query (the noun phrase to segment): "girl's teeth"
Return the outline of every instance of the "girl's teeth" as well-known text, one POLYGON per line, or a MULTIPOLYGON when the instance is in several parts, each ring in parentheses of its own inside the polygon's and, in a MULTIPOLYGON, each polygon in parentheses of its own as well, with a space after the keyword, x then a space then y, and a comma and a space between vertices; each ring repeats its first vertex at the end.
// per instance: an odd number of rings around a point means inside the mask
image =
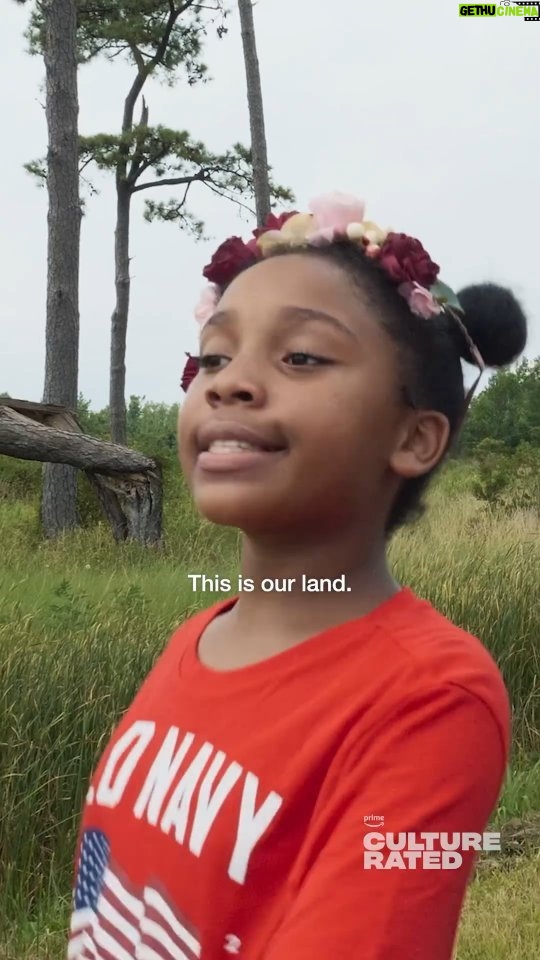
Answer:
POLYGON ((261 448, 243 441, 227 440, 223 440, 219 441, 213 441, 208 448, 209 452, 226 453, 232 450, 235 451, 243 450, 260 452, 261 448))

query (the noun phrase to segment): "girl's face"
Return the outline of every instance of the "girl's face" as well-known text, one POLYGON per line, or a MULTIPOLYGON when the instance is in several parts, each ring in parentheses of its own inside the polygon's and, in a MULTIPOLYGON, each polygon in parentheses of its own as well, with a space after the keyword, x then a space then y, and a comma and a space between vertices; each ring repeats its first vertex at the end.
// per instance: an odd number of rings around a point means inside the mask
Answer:
POLYGON ((202 330, 200 349, 202 368, 189 389, 179 417, 179 457, 199 511, 212 522, 235 526, 249 534, 319 534, 353 524, 381 532, 402 478, 426 473, 441 455, 447 433, 439 414, 418 415, 403 404, 396 348, 340 267, 316 257, 290 254, 265 260, 238 276, 222 297, 215 315, 202 330), (233 441, 253 441, 255 449, 231 449, 233 441))

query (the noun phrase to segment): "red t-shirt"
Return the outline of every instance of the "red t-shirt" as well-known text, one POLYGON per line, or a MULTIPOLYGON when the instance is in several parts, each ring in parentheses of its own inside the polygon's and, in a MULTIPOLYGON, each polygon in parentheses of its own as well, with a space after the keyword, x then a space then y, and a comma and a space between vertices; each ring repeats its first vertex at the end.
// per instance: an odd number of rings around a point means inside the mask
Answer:
POLYGON ((83 817, 77 867, 69 957, 73 960, 228 960, 450 960, 462 901, 475 854, 463 852, 463 864, 446 870, 421 863, 407 869, 387 866, 387 849, 381 867, 366 866, 366 835, 414 833, 482 833, 499 795, 509 751, 509 704, 499 671, 480 641, 455 626, 406 588, 366 616, 335 626, 263 662, 221 673, 204 666, 197 657, 198 639, 211 619, 236 601, 223 601, 191 618, 178 629, 114 734, 94 774, 83 817))

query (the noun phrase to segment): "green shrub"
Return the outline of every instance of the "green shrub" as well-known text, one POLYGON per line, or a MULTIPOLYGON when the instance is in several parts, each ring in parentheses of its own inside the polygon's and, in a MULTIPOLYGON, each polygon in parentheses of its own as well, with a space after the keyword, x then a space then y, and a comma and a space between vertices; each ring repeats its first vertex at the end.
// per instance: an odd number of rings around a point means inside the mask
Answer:
POLYGON ((508 450, 500 441, 484 440, 478 446, 476 453, 477 475, 472 487, 473 493, 477 498, 503 510, 512 512, 518 509, 529 509, 540 513, 540 447, 535 447, 530 444, 522 443, 513 451, 508 450))

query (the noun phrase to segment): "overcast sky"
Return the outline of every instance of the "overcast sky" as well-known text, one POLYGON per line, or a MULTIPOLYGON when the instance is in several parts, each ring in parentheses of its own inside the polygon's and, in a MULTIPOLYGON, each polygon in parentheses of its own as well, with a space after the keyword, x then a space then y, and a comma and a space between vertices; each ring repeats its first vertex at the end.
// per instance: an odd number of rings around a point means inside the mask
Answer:
MULTIPOLYGON (((441 277, 453 287, 489 279, 513 287, 531 317, 528 357, 540 356, 540 287, 538 277, 540 205, 538 91, 540 84, 540 24, 513 17, 459 18, 456 0, 370 3, 365 0, 260 0, 255 10, 270 159, 278 181, 293 188, 301 210, 314 195, 338 189, 364 197, 369 219, 418 236, 441 267, 441 277)), ((23 37, 28 11, 6 0, 2 5, 0 111, 6 144, 0 153, 1 213, 0 388, 19 398, 40 401, 43 389, 46 262, 46 195, 23 169, 23 163, 46 152, 41 60, 27 56, 23 37)), ((240 219, 236 208, 200 187, 192 191, 194 209, 205 221, 213 242, 197 244, 170 224, 147 224, 142 218, 143 200, 135 198, 132 235, 132 299, 127 350, 127 393, 169 403, 182 398, 178 385, 186 350, 197 350, 197 327, 191 316, 203 282, 200 272, 219 242, 233 233, 249 236, 252 224, 240 219)), ((151 122, 187 130, 217 151, 238 140, 250 142, 239 21, 234 10, 226 38, 209 40, 206 56, 213 82, 192 90, 182 83, 172 90, 153 82, 146 91, 151 122)), ((114 304, 113 265, 114 191, 112 179, 94 177, 100 195, 89 200, 82 227, 81 284, 80 389, 96 408, 107 404, 110 313, 114 304)), ((118 62, 93 64, 79 71, 80 131, 84 134, 117 131, 132 70, 118 62)), ((166 200, 172 193, 165 188, 150 195, 166 200)))

